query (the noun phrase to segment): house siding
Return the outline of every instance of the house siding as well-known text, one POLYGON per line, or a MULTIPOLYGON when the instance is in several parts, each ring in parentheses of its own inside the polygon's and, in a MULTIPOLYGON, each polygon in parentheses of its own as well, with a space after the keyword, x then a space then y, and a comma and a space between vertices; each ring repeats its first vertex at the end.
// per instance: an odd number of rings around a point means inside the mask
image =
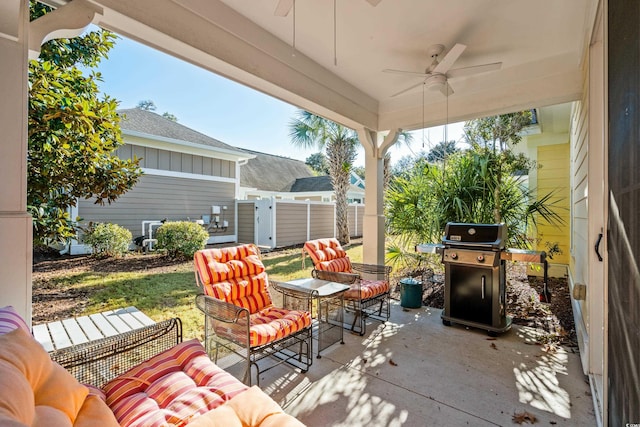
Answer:
POLYGON ((571 195, 570 186, 570 173, 568 165, 570 164, 570 144, 555 144, 557 145, 542 146, 538 147, 537 159, 538 167, 537 192, 538 198, 553 192, 554 211, 561 217, 564 224, 560 227, 541 223, 538 227, 538 235, 543 240, 537 244, 537 250, 547 250, 546 243, 557 243, 562 253, 554 255, 551 262, 556 263, 568 264, 570 256, 570 199, 571 195))
POLYGON ((131 159, 135 156, 140 159, 140 167, 148 169, 163 170, 175 172, 190 173, 209 176, 228 178, 235 178, 236 173, 235 162, 190 154, 143 146, 127 143, 117 149, 115 154, 122 159, 131 159))
POLYGON ((234 227, 235 207, 234 198, 236 186, 232 183, 144 174, 133 188, 123 195, 113 203, 102 206, 94 204, 94 200, 80 200, 78 210, 85 226, 90 222, 106 222, 118 224, 130 230, 135 237, 142 234, 141 224, 143 220, 159 220, 166 218, 172 221, 200 219, 204 215, 211 215, 211 205, 227 206, 227 210, 223 212, 224 220, 229 221, 229 226, 225 232, 210 233, 216 236, 231 235, 235 233, 234 227))
MULTIPOLYGON (((571 286, 577 283, 587 285, 587 295, 591 297, 589 278, 588 252, 589 248, 588 229, 588 122, 589 107, 588 102, 588 90, 583 97, 580 102, 576 102, 573 107, 570 146, 571 152, 570 156, 572 160, 571 164, 570 177, 572 193, 571 198, 571 231, 569 268, 572 281, 571 286)), ((574 307, 574 316, 584 372, 588 371, 589 364, 587 347, 589 324, 589 305, 586 300, 571 300, 574 307)))

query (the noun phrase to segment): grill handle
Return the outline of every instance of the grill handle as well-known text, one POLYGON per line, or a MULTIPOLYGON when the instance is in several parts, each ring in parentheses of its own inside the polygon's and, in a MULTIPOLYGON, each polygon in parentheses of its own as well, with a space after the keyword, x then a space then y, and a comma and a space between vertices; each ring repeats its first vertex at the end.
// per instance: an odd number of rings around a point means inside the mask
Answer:
POLYGON ((481 278, 481 298, 484 299, 485 299, 485 291, 486 281, 486 277, 484 274, 481 278))

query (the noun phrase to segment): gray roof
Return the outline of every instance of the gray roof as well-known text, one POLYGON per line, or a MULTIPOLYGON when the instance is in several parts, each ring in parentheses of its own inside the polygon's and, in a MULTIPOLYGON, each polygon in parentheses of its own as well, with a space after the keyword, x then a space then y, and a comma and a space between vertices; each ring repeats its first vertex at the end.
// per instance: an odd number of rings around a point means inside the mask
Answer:
POLYGON ((248 160, 248 163, 240 167, 240 177, 241 185, 245 187, 254 188, 264 191, 283 191, 288 192, 297 179, 313 177, 311 170, 305 163, 299 160, 243 149, 242 151, 256 156, 255 158, 248 160))
POLYGON ((120 125, 123 130, 162 137, 234 151, 256 156, 240 167, 240 180, 242 186, 257 189, 262 191, 289 192, 334 191, 329 176, 314 176, 310 168, 303 161, 240 148, 231 146, 150 111, 137 108, 117 110, 122 119, 120 125))
POLYGON ((322 176, 317 176, 311 177, 299 178, 294 182, 289 191, 292 192, 301 192, 324 191, 333 192, 333 186, 330 177, 326 175, 322 176))
POLYGON ((131 131, 173 139, 188 142, 196 143, 227 150, 240 151, 235 147, 224 143, 164 117, 153 112, 136 108, 126 109, 118 110, 118 114, 122 117, 120 125, 123 131, 131 131))

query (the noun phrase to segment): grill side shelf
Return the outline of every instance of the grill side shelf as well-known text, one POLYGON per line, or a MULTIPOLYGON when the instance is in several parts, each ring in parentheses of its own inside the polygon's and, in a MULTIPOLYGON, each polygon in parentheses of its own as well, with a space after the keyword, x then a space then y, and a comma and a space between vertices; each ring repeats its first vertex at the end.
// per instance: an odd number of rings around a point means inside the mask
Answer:
POLYGON ((542 263, 546 261, 546 253, 543 251, 535 251, 531 250, 515 249, 510 248, 501 252, 501 259, 508 261, 516 261, 532 263, 542 263))

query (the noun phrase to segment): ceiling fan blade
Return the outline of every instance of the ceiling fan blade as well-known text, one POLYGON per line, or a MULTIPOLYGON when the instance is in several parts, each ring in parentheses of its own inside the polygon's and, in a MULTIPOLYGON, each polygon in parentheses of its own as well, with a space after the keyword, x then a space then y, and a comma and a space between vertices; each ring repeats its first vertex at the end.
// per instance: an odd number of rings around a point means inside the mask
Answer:
POLYGON ((292 8, 293 6, 294 0, 279 0, 274 12, 274 16, 286 17, 292 8))
POLYGON ((492 63, 480 65, 461 68, 449 70, 446 74, 448 78, 459 77, 497 70, 501 68, 503 62, 495 62, 497 63, 492 63))
POLYGON ((391 96, 391 97, 395 97, 399 95, 403 94, 411 90, 424 84, 424 82, 420 82, 405 89, 392 95, 391 96))
POLYGON ((365 0, 369 3, 373 6, 374 6, 374 7, 378 5, 382 0, 365 0))
POLYGON ((382 71, 386 73, 398 74, 407 75, 413 75, 423 77, 428 77, 430 74, 423 73, 419 72, 415 72, 402 70, 388 69, 383 69, 382 71))
POLYGON ((459 43, 454 46, 450 50, 438 64, 434 69, 433 72, 436 73, 446 74, 447 72, 453 65, 458 58, 463 52, 466 48, 466 45, 460 44, 459 43))

